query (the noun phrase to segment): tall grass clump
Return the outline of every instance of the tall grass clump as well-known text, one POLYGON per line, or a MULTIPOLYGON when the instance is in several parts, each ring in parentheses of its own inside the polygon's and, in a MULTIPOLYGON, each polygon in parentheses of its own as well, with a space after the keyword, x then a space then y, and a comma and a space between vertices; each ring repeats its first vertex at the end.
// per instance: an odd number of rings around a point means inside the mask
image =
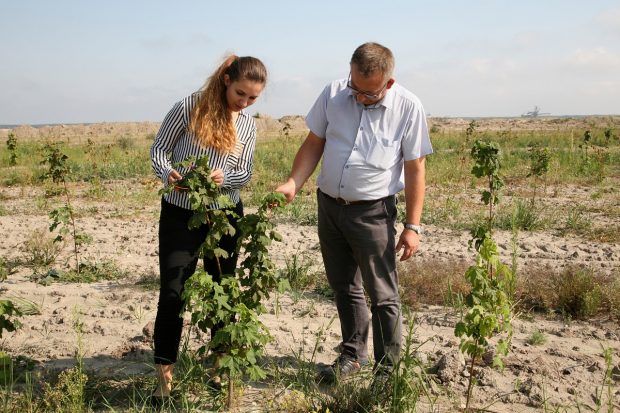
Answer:
POLYGON ((495 224, 496 228, 504 230, 510 230, 514 228, 519 230, 532 231, 546 228, 548 225, 548 220, 543 217, 543 210, 538 206, 530 201, 528 201, 521 199, 517 199, 509 206, 511 207, 502 209, 498 214, 495 224))
MULTIPOLYGON (((416 321, 410 312, 405 311, 408 326, 400 358, 395 365, 391 375, 383 377, 373 375, 370 370, 364 370, 353 378, 338 382, 327 391, 319 387, 315 381, 314 370, 310 363, 300 363, 311 367, 304 375, 289 378, 290 382, 284 381, 282 385, 293 388, 301 393, 294 393, 294 398, 286 398, 287 411, 321 412, 340 413, 350 412, 371 413, 380 413, 385 412, 404 413, 415 412, 421 403, 433 407, 436 402, 436 398, 430 390, 430 380, 426 374, 426 366, 422 364, 417 356, 422 344, 416 344, 414 338, 416 321)), ((282 404, 273 407, 283 408, 282 404)), ((317 335, 317 342, 321 338, 317 335)))
POLYGON ((571 266, 559 271, 549 268, 530 268, 524 272, 517 288, 517 294, 521 308, 525 311, 555 312, 575 319, 586 319, 601 314, 606 314, 616 317, 620 317, 620 273, 603 274, 596 272, 591 268, 580 266, 571 266))

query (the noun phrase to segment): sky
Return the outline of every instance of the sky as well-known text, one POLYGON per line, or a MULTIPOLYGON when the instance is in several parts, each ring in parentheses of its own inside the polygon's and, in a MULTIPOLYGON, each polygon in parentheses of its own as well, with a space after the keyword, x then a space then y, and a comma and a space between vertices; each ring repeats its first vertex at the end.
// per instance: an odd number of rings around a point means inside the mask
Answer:
POLYGON ((269 69, 269 82, 257 103, 248 109, 253 114, 258 113, 276 118, 286 115, 305 115, 327 82, 348 76, 351 53, 363 42, 376 41, 392 49, 396 60, 394 79, 420 97, 428 116, 460 117, 519 116, 537 106, 553 115, 620 114, 620 0, 516 0, 395 1, 337 0, 289 1, 208 1, 110 0, 97 2, 58 0, 0 0, 0 124, 82 123, 132 121, 161 121, 175 102, 199 88, 228 53, 259 57, 269 69))

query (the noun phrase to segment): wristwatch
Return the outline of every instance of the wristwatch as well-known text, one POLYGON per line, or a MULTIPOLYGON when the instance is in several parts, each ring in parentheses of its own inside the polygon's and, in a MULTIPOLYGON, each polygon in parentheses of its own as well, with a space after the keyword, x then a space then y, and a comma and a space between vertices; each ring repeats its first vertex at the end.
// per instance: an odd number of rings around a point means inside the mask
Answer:
POLYGON ((415 232, 419 235, 422 235, 424 231, 421 225, 417 225, 413 224, 405 223, 404 228, 405 226, 405 229, 411 230, 415 232))

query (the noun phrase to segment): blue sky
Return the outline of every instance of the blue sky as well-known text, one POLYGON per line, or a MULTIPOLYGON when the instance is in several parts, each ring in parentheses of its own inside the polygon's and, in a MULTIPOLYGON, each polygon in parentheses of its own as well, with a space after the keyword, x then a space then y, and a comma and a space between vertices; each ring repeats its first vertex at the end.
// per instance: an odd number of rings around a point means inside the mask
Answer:
POLYGON ((418 95, 431 116, 518 116, 537 105, 553 115, 620 114, 620 1, 602 0, 441 1, 291 1, 115 1, 0 1, 0 124, 161 121, 174 102, 200 87, 227 52, 258 57, 267 65, 271 79, 259 102, 248 110, 278 117, 289 114, 305 114, 325 84, 332 79, 347 77, 350 55, 361 42, 376 41, 390 47, 396 56, 395 79, 418 95))

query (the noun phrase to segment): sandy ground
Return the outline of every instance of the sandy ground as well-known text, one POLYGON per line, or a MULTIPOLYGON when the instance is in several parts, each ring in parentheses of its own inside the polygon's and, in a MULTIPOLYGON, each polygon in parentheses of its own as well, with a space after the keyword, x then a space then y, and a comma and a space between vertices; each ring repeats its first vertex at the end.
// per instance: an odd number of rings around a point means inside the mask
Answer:
MULTIPOLYGON (((94 241, 83 249, 82 256, 91 261, 110 259, 129 272, 127 278, 119 281, 88 284, 52 284, 45 286, 31 281, 32 269, 21 267, 1 285, 3 297, 24 298, 39 305, 40 314, 23 317, 23 327, 15 333, 5 334, 0 343, 10 354, 28 356, 40 362, 37 368, 59 370, 73 365, 77 342, 73 324, 77 319, 84 324, 82 342, 87 369, 99 376, 121 377, 152 372, 152 324, 156 311, 157 291, 138 286, 137 281, 142 278, 157 279, 157 205, 148 205, 121 217, 103 203, 96 214, 78 219, 78 227, 92 236, 94 241)), ((616 321, 603 318, 586 322, 537 317, 515 320, 513 347, 503 372, 483 366, 479 387, 474 392, 477 405, 490 405, 489 410, 507 412, 540 411, 543 402, 573 406, 579 403, 593 407, 606 369, 602 353, 605 346, 613 349, 616 378, 613 397, 620 403, 620 328, 616 321), (526 339, 538 329, 548 338, 545 344, 533 346, 526 343, 526 339)), ((318 363, 331 363, 339 342, 339 325, 334 304, 328 299, 308 293, 299 295, 288 294, 267 302, 268 312, 261 317, 275 339, 267 348, 267 356, 275 361, 290 359, 298 354, 310 361, 316 343, 320 344, 314 360, 318 363)), ((440 400, 430 411, 452 411, 463 403, 467 380, 463 358, 458 351, 458 342, 453 333, 457 317, 451 309, 433 306, 422 306, 411 321, 419 358, 431 368, 440 400)), ((616 244, 586 243, 574 237, 562 237, 549 233, 521 233, 519 240, 519 265, 544 264, 557 268, 570 264, 584 264, 601 271, 610 272, 620 268, 620 246, 616 244)), ((0 189, 5 208, 23 213, 0 216, 0 256, 10 259, 24 259, 24 242, 36 230, 46 231, 49 221, 46 215, 33 209, 27 196, 17 196, 6 189, 0 189)), ((293 254, 304 254, 312 261, 322 277, 316 228, 282 223, 277 226, 285 241, 273 245, 270 254, 280 269, 293 254)), ((472 260, 473 254, 467 248, 468 233, 429 226, 420 251, 413 260, 472 260)), ((265 398, 272 397, 272 392, 250 386, 242 403, 246 411, 259 410, 265 398)), ((497 237, 504 260, 510 261, 510 234, 499 232, 497 237)), ((193 347, 206 338, 198 334, 191 337, 193 347)), ((69 257, 69 247, 65 248, 58 263, 69 257)))

